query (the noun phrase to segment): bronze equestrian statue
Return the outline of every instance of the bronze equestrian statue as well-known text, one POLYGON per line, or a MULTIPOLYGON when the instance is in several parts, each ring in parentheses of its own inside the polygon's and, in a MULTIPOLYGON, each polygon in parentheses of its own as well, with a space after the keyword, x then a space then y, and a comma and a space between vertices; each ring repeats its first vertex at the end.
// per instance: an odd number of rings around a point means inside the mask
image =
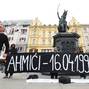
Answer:
POLYGON ((57 15, 59 19, 58 32, 67 32, 68 27, 67 24, 66 18, 67 14, 67 10, 64 10, 63 15, 62 14, 61 19, 58 12, 57 11, 57 15))

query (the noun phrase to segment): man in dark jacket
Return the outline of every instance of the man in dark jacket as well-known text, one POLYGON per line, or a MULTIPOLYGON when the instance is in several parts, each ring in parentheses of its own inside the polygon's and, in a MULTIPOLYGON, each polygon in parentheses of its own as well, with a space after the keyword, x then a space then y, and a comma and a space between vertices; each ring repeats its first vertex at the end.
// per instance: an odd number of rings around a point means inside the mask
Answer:
POLYGON ((11 46, 9 50, 9 54, 12 54, 17 53, 17 49, 15 44, 11 44, 11 46))
MULTIPOLYGON (((3 24, 0 22, 0 54, 1 52, 4 44, 5 46, 5 50, 3 56, 5 59, 5 65, 7 61, 7 59, 6 61, 7 57, 7 56, 9 52, 9 44, 8 37, 3 33, 5 29, 4 28, 3 24)), ((6 79, 7 75, 7 72, 5 70, 5 75, 6 73, 5 77, 6 79)), ((6 64, 5 67, 6 69, 6 64)))
MULTIPOLYGON (((11 44, 9 51, 9 54, 13 54, 17 53, 17 49, 15 45, 16 44, 11 44)), ((10 67, 10 76, 7 78, 12 78, 13 72, 14 74, 13 67, 10 67)), ((8 74, 7 75, 8 77, 8 74)))

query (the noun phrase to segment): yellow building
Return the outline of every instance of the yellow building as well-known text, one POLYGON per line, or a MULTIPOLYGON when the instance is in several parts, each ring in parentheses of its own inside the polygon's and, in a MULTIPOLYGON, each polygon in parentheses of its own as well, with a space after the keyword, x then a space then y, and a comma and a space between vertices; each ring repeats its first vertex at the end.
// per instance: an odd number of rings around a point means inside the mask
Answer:
POLYGON ((57 32, 57 26, 55 25, 47 25, 49 26, 45 25, 42 25, 41 23, 38 19, 37 17, 36 19, 32 21, 32 23, 29 28, 29 34, 28 45, 27 52, 53 52, 54 51, 53 44, 53 34, 54 36, 57 32))
POLYGON ((89 53, 89 24, 81 24, 81 29, 83 29, 83 50, 85 53, 89 53))
POLYGON ((84 30, 79 23, 73 16, 69 23, 69 31, 67 32, 75 32, 80 35, 79 42, 79 47, 81 51, 84 51, 84 45, 83 47, 84 43, 83 40, 84 42, 83 34, 83 30, 84 30))
MULTIPOLYGON (((37 17, 36 19, 32 21, 31 25, 29 27, 29 36, 28 43, 27 52, 52 52, 54 51, 53 44, 53 36, 58 32, 57 27, 57 25, 42 25, 42 24, 38 19, 37 17)), ((79 34, 80 35, 79 42, 79 49, 84 52, 86 52, 86 50, 88 50, 87 52, 89 52, 89 46, 87 46, 89 43, 87 43, 86 44, 85 39, 89 38, 88 33, 89 31, 87 32, 88 28, 89 29, 89 25, 87 26, 79 24, 79 22, 73 17, 70 21, 68 27, 69 25, 69 28, 68 32, 75 32, 79 34), (86 34, 87 33, 87 36, 86 34)))

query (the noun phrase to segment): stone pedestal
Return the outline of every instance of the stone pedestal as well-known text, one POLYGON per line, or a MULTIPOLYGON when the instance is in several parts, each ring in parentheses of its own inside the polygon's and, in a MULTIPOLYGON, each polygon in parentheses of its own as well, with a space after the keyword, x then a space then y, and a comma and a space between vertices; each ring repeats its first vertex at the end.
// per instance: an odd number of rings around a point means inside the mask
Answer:
POLYGON ((53 35, 54 41, 53 47, 55 47, 57 52, 66 53, 76 53, 76 52, 78 49, 78 39, 80 36, 76 33, 71 33, 63 32, 65 33, 61 32, 59 33, 54 36, 53 35))

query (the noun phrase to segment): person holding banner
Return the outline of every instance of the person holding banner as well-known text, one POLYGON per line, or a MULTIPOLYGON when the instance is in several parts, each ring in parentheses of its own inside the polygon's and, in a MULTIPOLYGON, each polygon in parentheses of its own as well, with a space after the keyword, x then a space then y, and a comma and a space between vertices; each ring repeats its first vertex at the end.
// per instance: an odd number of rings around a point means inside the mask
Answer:
MULTIPOLYGON (((1 21, 0 24, 0 52, 1 56, 0 54, 0 60, 5 59, 3 60, 5 64, 5 71, 6 69, 7 67, 6 68, 7 64, 6 61, 7 63, 7 58, 9 50, 9 43, 8 38, 4 33, 5 28, 4 27, 1 21), (3 54, 1 54, 2 52, 3 46, 5 46, 4 49, 3 54)), ((5 72, 5 77, 3 78, 7 78, 7 71, 6 71, 5 72)))
MULTIPOLYGON (((17 53, 17 49, 15 44, 13 44, 15 43, 11 44, 9 51, 9 55, 17 53)), ((10 74, 8 78, 12 78, 14 71, 13 72, 13 67, 10 67, 10 74)), ((8 74, 7 75, 8 77, 8 74)))

